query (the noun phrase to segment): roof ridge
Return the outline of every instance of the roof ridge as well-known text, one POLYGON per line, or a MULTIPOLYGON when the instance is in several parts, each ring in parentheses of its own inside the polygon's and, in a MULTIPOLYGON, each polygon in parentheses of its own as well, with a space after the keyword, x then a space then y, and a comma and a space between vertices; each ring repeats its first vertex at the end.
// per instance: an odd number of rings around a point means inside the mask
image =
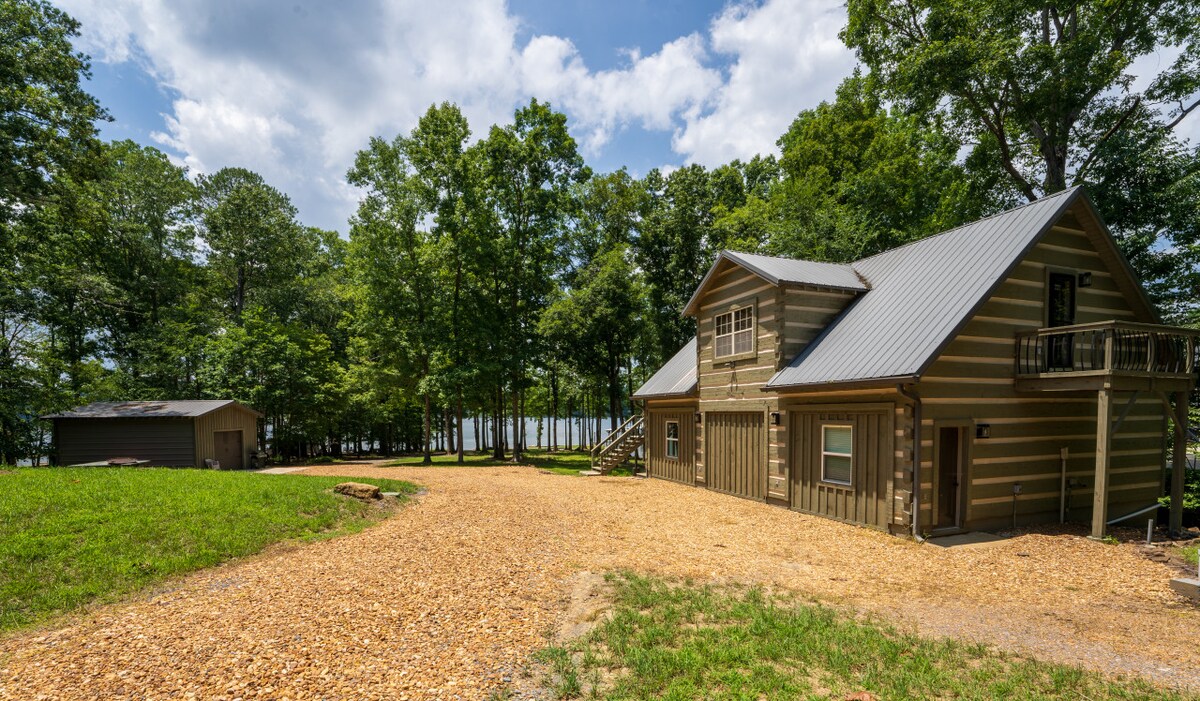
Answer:
POLYGON ((844 267, 852 267, 852 263, 825 261, 796 257, 771 255, 759 253, 754 253, 729 249, 722 249, 722 252, 729 254, 743 256, 753 256, 763 258, 769 258, 775 260, 802 262, 808 263, 821 264, 844 267))
POLYGON ((1019 211, 1025 208, 1057 198, 1081 189, 1083 185, 1075 185, 1058 192, 1047 195, 1036 200, 1019 205, 978 219, 967 222, 946 230, 925 237, 919 238, 909 242, 854 261, 850 265, 854 265, 922 243, 956 232, 967 227, 972 226, 1019 211))

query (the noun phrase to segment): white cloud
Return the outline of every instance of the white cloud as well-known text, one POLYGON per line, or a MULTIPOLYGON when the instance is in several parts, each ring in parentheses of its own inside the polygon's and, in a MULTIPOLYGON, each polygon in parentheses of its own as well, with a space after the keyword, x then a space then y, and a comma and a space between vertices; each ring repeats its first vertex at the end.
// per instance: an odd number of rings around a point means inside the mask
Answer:
POLYGON ((676 134, 673 147, 690 161, 712 166, 738 158, 776 151, 775 142, 802 109, 811 108, 824 99, 832 99, 837 85, 852 71, 856 59, 837 37, 846 19, 843 5, 834 1, 790 2, 771 0, 760 6, 747 3, 728 7, 711 25, 713 50, 735 57, 727 80, 715 97, 715 108, 710 112, 687 120, 684 128, 676 134))
POLYGON ((616 69, 591 70, 569 38, 536 35, 518 47, 519 23, 502 0, 460 0, 445 2, 375 0, 349 5, 306 0, 284 6, 235 0, 60 0, 65 9, 83 23, 82 48, 104 63, 137 62, 175 97, 156 141, 176 151, 195 171, 208 172, 230 165, 249 167, 292 196, 306 222, 343 230, 358 196, 343 180, 355 153, 374 135, 389 137, 410 130, 429 104, 449 100, 460 105, 479 137, 491 124, 509 121, 514 107, 535 96, 565 111, 586 155, 595 156, 624 128, 668 133, 681 160, 712 164, 767 151, 799 110, 832 96, 833 88, 853 63, 837 37, 845 12, 833 3, 823 7, 779 0, 727 8, 704 33, 683 35, 648 53, 631 49, 616 69))

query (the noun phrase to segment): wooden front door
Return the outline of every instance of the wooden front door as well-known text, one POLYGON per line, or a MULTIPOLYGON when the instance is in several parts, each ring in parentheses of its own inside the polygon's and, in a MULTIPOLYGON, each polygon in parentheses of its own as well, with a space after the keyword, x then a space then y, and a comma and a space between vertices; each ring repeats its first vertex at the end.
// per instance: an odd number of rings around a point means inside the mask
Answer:
POLYGON ((937 467, 937 499, 936 528, 956 528, 961 526, 961 512, 965 438, 965 429, 960 426, 948 426, 938 428, 937 467))
POLYGON ((243 446, 242 433, 239 429, 228 431, 218 431, 214 433, 215 455, 222 469, 242 469, 243 446))
POLYGON ((765 499, 766 485, 766 437, 764 415, 760 412, 710 412, 705 415, 704 436, 705 463, 707 470, 707 485, 714 490, 756 499, 765 499))

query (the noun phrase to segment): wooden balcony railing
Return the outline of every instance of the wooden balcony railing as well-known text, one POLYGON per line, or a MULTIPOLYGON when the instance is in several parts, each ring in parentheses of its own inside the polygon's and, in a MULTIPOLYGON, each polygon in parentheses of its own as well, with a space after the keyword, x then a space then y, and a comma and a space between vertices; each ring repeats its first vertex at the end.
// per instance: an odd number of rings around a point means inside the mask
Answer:
POLYGON ((1027 377, 1112 374, 1188 378, 1197 370, 1197 354, 1200 349, 1200 330, 1128 322, 1109 321, 1096 323, 1047 328, 1017 334, 1017 375, 1027 377))

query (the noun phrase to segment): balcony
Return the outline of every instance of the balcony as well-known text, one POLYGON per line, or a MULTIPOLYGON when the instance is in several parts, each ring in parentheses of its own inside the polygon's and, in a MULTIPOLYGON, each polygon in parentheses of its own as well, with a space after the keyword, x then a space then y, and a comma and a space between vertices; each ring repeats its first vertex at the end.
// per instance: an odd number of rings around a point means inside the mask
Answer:
POLYGON ((1110 389, 1120 391, 1188 391, 1194 383, 1200 340, 1200 330, 1158 325, 1113 321, 1048 328, 1018 334, 1016 340, 1016 386, 1019 391, 1061 391, 1110 389))

